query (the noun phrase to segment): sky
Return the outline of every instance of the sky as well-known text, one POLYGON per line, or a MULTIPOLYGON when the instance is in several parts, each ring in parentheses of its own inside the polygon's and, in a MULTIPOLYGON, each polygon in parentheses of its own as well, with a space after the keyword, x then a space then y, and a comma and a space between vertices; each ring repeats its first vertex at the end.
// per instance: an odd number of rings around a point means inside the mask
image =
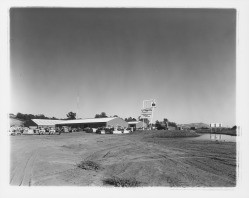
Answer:
POLYGON ((181 124, 199 122, 210 123, 217 122, 227 126, 235 126, 236 66, 236 11, 232 9, 152 9, 84 8, 80 9, 72 8, 11 8, 10 13, 10 75, 11 113, 43 114, 50 117, 65 118, 69 111, 77 112, 77 118, 91 118, 102 112, 106 112, 108 116, 117 115, 122 118, 131 117, 139 118, 143 99, 156 99, 157 106, 154 112, 153 121, 166 119, 181 124))

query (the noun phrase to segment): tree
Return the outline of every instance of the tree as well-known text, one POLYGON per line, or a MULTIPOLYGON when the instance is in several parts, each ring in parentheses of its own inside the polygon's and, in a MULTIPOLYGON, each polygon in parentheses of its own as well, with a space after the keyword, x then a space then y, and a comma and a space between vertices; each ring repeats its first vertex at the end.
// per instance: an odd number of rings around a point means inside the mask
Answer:
POLYGON ((168 122, 168 126, 175 127, 177 127, 177 124, 174 122, 168 122))
POLYGON ((165 118, 164 117, 163 122, 165 125, 167 129, 169 125, 169 122, 167 118, 165 118))
POLYGON ((77 119, 76 118, 76 113, 70 112, 66 115, 69 120, 77 119))
POLYGON ((103 118, 108 117, 105 112, 103 112, 100 114, 101 118, 103 118))
POLYGON ((105 112, 100 113, 102 114, 97 114, 96 113, 95 118, 104 118, 108 117, 105 112))
POLYGON ((116 115, 112 116, 115 117, 119 117, 116 115))
POLYGON ((161 127, 161 125, 159 121, 157 120, 156 119, 155 126, 156 128, 161 127))
POLYGON ((126 123, 127 122, 138 121, 134 118, 130 117, 129 118, 125 118, 126 123))

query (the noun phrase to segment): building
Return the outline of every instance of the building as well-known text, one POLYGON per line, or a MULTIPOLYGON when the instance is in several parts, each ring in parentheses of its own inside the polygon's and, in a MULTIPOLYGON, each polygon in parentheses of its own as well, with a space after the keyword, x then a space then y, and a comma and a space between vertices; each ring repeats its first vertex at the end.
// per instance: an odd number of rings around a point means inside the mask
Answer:
POLYGON ((118 117, 109 117, 105 118, 94 118, 84 119, 72 120, 68 120, 62 121, 56 124, 56 127, 69 126, 67 127, 77 128, 81 128, 83 129, 87 127, 93 128, 104 127, 123 127, 127 128, 128 127, 128 123, 122 119, 118 117))
POLYGON ((145 124, 144 122, 144 126, 142 121, 130 121, 132 122, 128 122, 128 126, 134 128, 132 129, 142 128, 142 127, 146 128, 147 126, 146 122, 145 124))
POLYGON ((211 128, 215 128, 222 127, 222 123, 211 123, 210 126, 211 128))
POLYGON ((32 119, 32 124, 31 122, 30 126, 35 126, 37 128, 41 128, 39 127, 44 128, 50 127, 55 128, 55 125, 63 121, 64 120, 58 120, 42 119, 32 119))

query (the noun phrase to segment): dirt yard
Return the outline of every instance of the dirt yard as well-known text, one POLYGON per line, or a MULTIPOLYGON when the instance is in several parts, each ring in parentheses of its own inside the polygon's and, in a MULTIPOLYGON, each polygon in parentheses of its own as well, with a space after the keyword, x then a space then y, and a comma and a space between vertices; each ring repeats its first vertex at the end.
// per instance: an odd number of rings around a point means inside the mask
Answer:
POLYGON ((219 143, 207 141, 202 141, 188 140, 188 138, 163 138, 139 134, 107 135, 89 134, 82 132, 57 135, 30 135, 14 136, 10 137, 11 145, 11 162, 10 185, 41 186, 107 186, 109 185, 103 182, 107 179, 115 177, 128 179, 132 178, 139 182, 139 186, 154 186, 195 187, 199 186, 216 187, 232 187, 236 185, 236 143, 231 143, 225 142, 219 143), (96 163, 101 167, 97 170, 85 170, 76 166, 83 160, 87 160, 96 163))

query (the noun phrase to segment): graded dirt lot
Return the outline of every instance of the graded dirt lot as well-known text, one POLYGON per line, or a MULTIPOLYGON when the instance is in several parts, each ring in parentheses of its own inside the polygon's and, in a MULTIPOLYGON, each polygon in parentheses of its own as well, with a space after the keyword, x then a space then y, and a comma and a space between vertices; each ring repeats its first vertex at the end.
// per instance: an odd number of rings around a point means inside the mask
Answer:
POLYGON ((236 143, 224 142, 220 143, 208 141, 197 141, 186 138, 163 138, 140 133, 116 135, 108 135, 90 134, 84 132, 56 135, 23 135, 10 137, 11 145, 11 162, 10 185, 66 186, 109 186, 103 182, 106 179, 114 177, 125 178, 133 178, 138 181, 140 186, 159 186, 194 187, 199 186, 232 187, 236 185, 236 143), (88 170, 82 169, 76 166, 83 160, 88 160, 96 163, 101 167, 97 170, 88 170))

